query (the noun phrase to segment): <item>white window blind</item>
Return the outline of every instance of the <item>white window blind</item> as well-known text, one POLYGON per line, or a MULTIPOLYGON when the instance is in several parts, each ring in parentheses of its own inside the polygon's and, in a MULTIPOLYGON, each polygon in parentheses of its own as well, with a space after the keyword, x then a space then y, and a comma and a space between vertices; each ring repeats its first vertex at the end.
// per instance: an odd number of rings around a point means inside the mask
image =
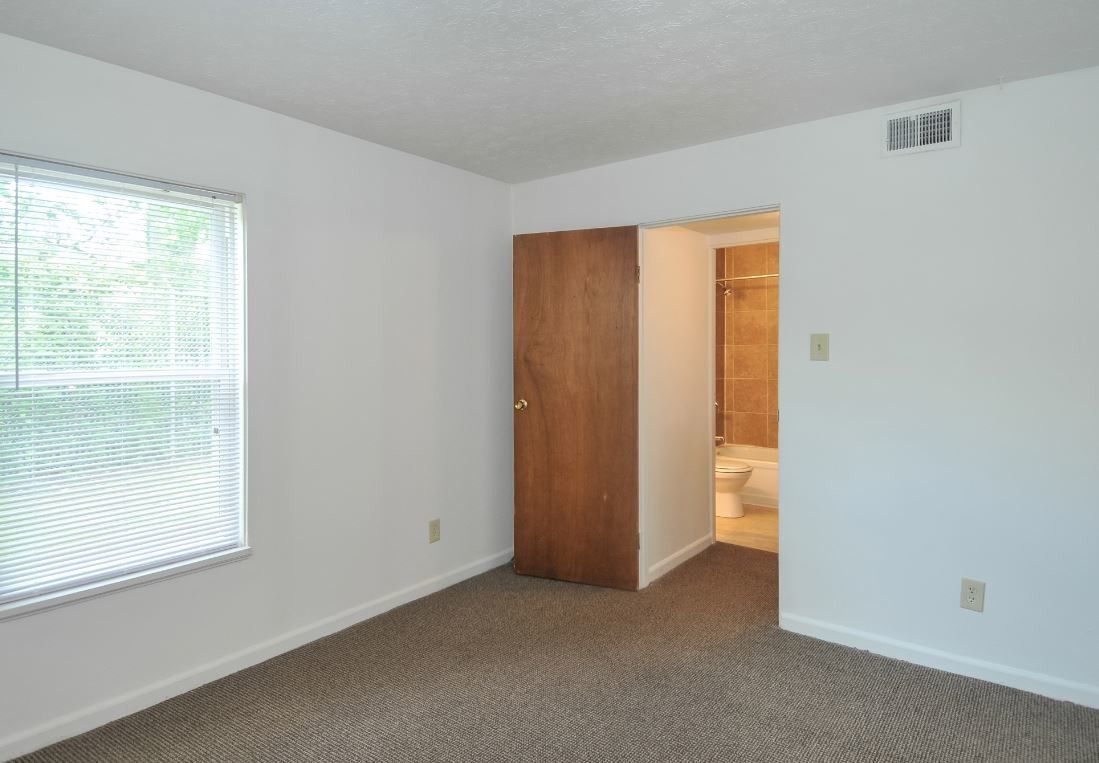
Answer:
POLYGON ((165 568, 244 546, 242 459, 242 261, 240 200, 236 196, 0 154, 0 607, 165 568))

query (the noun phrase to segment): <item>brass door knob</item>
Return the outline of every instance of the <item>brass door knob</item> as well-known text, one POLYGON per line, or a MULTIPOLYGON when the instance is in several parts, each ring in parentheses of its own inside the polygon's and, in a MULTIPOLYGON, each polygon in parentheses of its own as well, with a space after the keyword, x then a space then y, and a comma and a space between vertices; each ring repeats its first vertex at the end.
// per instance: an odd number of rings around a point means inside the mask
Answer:
POLYGON ((525 410, 528 406, 528 402, 524 399, 519 399, 514 405, 515 411, 521 411, 525 410))

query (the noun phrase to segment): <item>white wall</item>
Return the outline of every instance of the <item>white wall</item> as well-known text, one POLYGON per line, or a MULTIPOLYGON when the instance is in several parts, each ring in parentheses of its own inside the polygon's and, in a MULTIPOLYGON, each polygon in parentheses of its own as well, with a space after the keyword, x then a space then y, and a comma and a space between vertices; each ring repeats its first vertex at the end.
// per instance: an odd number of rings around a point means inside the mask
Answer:
POLYGON ((782 624, 791 629, 1099 706, 1099 607, 1095 607, 1099 532, 1099 368, 1092 333, 1099 324, 1099 152, 1094 144, 1099 117, 1099 68, 962 93, 963 137, 958 149, 887 158, 879 156, 881 112, 864 112, 681 150, 515 186, 513 206, 515 232, 621 225, 782 204, 783 294, 780 316, 782 506, 780 511, 782 624), (958 608, 962 576, 988 581, 986 612, 977 614, 958 608), (831 362, 808 362, 807 335, 831 332, 831 362))
POLYGON ((647 229, 642 231, 640 330, 640 489, 642 545, 640 578, 644 586, 713 543, 714 346, 715 261, 707 236, 681 227, 647 229))
POLYGON ((249 509, 253 557, 243 561, 0 624, 0 759, 95 725, 509 559, 512 508, 510 211, 506 185, 208 94, 10 37, 0 36, 0 149, 245 192, 248 239, 249 509), (442 518, 442 542, 427 546, 427 520, 442 518))

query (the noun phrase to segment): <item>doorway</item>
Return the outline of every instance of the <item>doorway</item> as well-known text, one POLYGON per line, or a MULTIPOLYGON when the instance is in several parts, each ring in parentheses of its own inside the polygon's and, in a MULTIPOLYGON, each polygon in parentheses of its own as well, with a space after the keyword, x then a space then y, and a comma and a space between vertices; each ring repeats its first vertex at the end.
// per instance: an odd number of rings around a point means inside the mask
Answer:
POLYGON ((642 588, 716 542, 750 543, 770 535, 777 548, 774 518, 777 514, 777 263, 778 209, 773 208, 649 225, 517 235, 514 244, 515 567, 517 573, 633 590, 642 588), (730 459, 752 475, 743 480, 744 516, 716 517, 729 498, 715 491, 715 478, 730 459), (769 447, 775 496, 771 507, 755 488, 763 485, 769 447), (740 255, 740 247, 774 244, 772 259, 767 248, 740 255), (772 241, 759 238, 769 229, 772 241), (753 335, 760 346, 749 347, 753 335))
POLYGON ((640 332, 640 513, 643 539, 640 578, 645 586, 713 543, 719 542, 778 553, 778 322, 780 263, 780 212, 770 209, 651 225, 642 227, 640 332), (700 336, 706 348, 704 358, 697 348, 700 336), (700 417, 698 402, 705 404, 706 418, 700 417), (691 289, 682 287, 683 280, 692 280, 691 289))

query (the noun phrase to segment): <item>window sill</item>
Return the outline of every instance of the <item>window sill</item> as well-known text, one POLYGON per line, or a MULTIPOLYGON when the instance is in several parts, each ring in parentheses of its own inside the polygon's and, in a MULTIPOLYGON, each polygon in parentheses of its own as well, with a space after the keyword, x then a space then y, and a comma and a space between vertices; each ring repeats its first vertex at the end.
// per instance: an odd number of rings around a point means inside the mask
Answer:
POLYGON ((125 589, 139 586, 244 559, 251 555, 251 548, 247 546, 218 552, 200 557, 126 575, 40 596, 0 605, 0 621, 18 618, 125 589))

